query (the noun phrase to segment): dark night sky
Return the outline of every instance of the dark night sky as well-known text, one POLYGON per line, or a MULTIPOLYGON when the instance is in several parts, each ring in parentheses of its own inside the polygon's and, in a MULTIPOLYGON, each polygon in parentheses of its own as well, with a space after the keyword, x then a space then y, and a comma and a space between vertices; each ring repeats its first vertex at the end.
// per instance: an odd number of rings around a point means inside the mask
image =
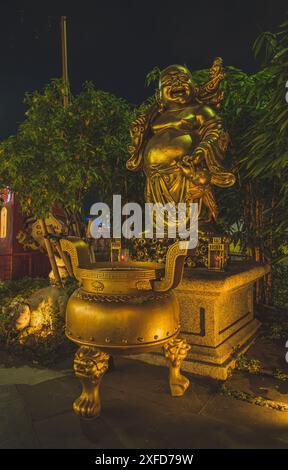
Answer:
MULTIPOLYGON (((250 48, 260 31, 273 30, 287 18, 288 5, 286 1, 272 0, 229 1, 225 0, 184 0, 126 1, 94 0, 94 2, 77 2, 78 7, 72 11, 60 11, 59 15, 66 14, 68 21, 69 73, 72 91, 77 92, 85 80, 92 80, 97 87, 127 98, 130 102, 138 103, 151 93, 144 83, 146 74, 155 66, 163 67, 173 63, 184 63, 195 69, 209 66, 215 56, 222 56, 226 65, 230 64, 252 73, 258 68, 250 48)), ((41 13, 24 7, 16 9, 1 7, 0 28, 0 51, 1 65, 0 88, 1 111, 0 116, 0 139, 16 131, 17 125, 23 118, 24 108, 22 104, 25 91, 40 89, 52 78, 61 75, 59 22, 58 12, 43 12, 43 2, 39 2, 42 9, 41 13)))

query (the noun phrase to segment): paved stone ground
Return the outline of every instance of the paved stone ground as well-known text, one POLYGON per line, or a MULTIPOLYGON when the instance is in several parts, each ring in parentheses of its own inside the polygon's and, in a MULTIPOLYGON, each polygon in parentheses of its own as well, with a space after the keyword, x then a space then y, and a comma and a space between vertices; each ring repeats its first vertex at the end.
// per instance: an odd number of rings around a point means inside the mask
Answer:
MULTIPOLYGON (((102 382, 101 393, 103 410, 100 417, 91 421, 81 420, 72 412, 72 402, 80 394, 80 385, 73 375, 71 358, 60 364, 55 370, 24 366, 6 368, 0 365, 0 448, 81 448, 85 449, 134 448, 278 448, 288 448, 288 412, 276 411, 222 395, 217 382, 191 376, 191 386, 183 398, 172 398, 169 394, 167 379, 167 369, 124 358, 116 358, 115 370, 106 374, 102 382)), ((231 384, 257 393, 261 390, 274 390, 272 398, 287 402, 288 391, 284 384, 267 386, 261 379, 237 371, 231 378, 231 384)))

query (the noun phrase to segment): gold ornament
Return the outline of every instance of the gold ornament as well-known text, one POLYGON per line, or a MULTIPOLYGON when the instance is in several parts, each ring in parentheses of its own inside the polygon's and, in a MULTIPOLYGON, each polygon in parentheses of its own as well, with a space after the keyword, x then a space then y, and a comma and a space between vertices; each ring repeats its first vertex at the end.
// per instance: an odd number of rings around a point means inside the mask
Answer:
POLYGON ((180 370, 183 362, 187 355, 191 347, 188 345, 184 339, 175 338, 165 344, 163 348, 165 357, 168 361, 170 369, 170 379, 169 377, 170 388, 172 396, 182 396, 185 392, 189 385, 189 380, 181 374, 180 370))
POLYGON ((74 401, 73 408, 76 413, 82 417, 87 418, 98 416, 100 414, 101 406, 99 392, 99 386, 102 377, 108 368, 109 355, 93 347, 81 346, 75 355, 74 364, 74 368, 75 374, 82 384, 82 392, 79 398, 74 401))

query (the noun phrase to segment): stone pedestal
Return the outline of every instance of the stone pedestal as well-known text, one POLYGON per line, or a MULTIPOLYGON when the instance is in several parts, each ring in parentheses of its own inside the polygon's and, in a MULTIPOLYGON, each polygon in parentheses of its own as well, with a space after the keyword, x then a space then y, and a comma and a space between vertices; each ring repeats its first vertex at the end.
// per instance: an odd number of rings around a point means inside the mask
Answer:
MULTIPOLYGON (((181 318, 181 335, 191 345, 191 349, 181 369, 197 374, 223 380, 227 378, 229 368, 233 368, 238 354, 244 352, 251 344, 255 338, 260 322, 254 318, 253 293, 253 286, 256 280, 260 279, 269 271, 269 267, 245 262, 233 262, 229 267, 227 271, 219 273, 200 269, 187 269, 182 282, 175 291, 180 302, 181 318)), ((138 355, 135 359, 141 359, 147 362, 160 365, 164 364, 162 354, 156 352, 148 354, 138 355)))

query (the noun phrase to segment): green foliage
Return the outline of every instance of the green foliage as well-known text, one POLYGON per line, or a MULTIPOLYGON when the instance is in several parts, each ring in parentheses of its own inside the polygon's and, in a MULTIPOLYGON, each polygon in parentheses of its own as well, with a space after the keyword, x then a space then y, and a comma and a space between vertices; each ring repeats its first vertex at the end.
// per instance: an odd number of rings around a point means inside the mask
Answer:
POLYGON ((30 278, 26 277, 20 280, 4 281, 0 281, 0 345, 6 345, 8 340, 9 335, 8 333, 11 322, 11 318, 9 313, 5 313, 5 308, 13 302, 25 302, 28 297, 36 290, 49 285, 49 280, 42 278, 30 278))
POLYGON ((0 187, 8 186, 18 193, 23 210, 27 212, 32 208, 35 215, 41 217, 46 216, 50 210, 58 201, 58 197, 64 189, 61 181, 63 170, 60 166, 61 152, 59 153, 59 147, 63 140, 63 128, 62 124, 65 114, 62 102, 61 81, 52 81, 45 89, 42 95, 38 92, 26 94, 25 103, 28 107, 26 114, 26 119, 19 127, 18 133, 1 143, 0 187))
MULTIPOLYGON (((274 302, 277 306, 277 310, 275 307, 269 311, 263 310, 265 311, 261 312, 261 307, 259 310, 261 317, 262 326, 260 332, 261 337, 270 342, 281 342, 281 344, 287 340, 288 336, 288 316, 287 303, 284 309, 279 307, 277 304, 277 298, 274 291, 274 302)), ((275 287, 277 287, 277 276, 274 280, 273 290, 275 291, 275 287)), ((286 302, 287 300, 287 286, 286 288, 286 302)))
POLYGON ((251 373, 259 373, 261 369, 261 364, 259 360, 247 358, 243 353, 241 356, 239 356, 236 362, 236 367, 238 370, 247 371, 251 373))
POLYGON ((264 407, 279 411, 283 411, 288 412, 288 406, 284 403, 278 402, 265 398, 261 396, 257 396, 253 394, 233 389, 229 387, 225 384, 222 384, 220 388, 220 393, 225 396, 233 398, 253 404, 264 407))
MULTIPOLYGON (((65 338, 65 320, 63 315, 57 310, 50 305, 38 306, 43 319, 40 330, 29 328, 19 331, 15 329, 11 311, 8 307, 18 302, 25 303, 31 295, 39 289, 49 285, 49 280, 40 278, 25 278, 15 281, 0 282, 0 347, 11 354, 25 362, 31 362, 47 366, 55 363, 59 358, 64 357, 75 349, 74 345, 65 338)), ((76 286, 75 281, 71 280, 64 288, 68 296, 72 293, 76 286)))
POLYGON ((22 207, 25 212, 32 211, 36 217, 45 217, 55 205, 73 213, 82 209, 85 196, 93 190, 102 200, 118 192, 128 197, 128 192, 134 190, 125 166, 129 141, 129 126, 132 116, 132 110, 126 101, 107 92, 96 90, 91 83, 86 83, 79 95, 72 97, 69 107, 63 108, 63 85, 61 80, 53 80, 44 88, 43 93, 37 92, 26 94, 25 101, 28 107, 25 120, 19 127, 17 134, 2 142, 0 148, 1 159, 0 174, 0 187, 10 186, 19 196, 22 207))
POLYGON ((277 379, 277 380, 284 381, 284 382, 288 381, 288 374, 283 371, 279 369, 276 369, 275 373, 274 371, 273 377, 277 379))
MULTIPOLYGON (((255 112, 251 114, 252 118, 250 124, 242 135, 241 144, 243 163, 247 178, 259 181, 258 193, 266 202, 266 218, 270 218, 271 223, 266 231, 272 231, 275 246, 279 246, 287 240, 288 220, 288 151, 288 104, 285 98, 287 91, 286 85, 288 78, 287 70, 288 56, 288 20, 280 26, 277 33, 266 32, 259 36, 254 45, 256 55, 264 54, 263 63, 264 68, 261 72, 261 77, 266 79, 261 84, 256 82, 255 86, 262 95, 262 103, 260 97, 256 97, 260 105, 256 106, 255 112)), ((264 231, 263 236, 267 236, 264 231)))
POLYGON ((158 68, 160 67, 155 67, 149 72, 148 73, 146 77, 146 85, 149 86, 154 82, 158 81, 160 77, 160 72, 162 71, 158 68))
POLYGON ((49 280, 42 278, 33 278, 25 277, 19 280, 5 281, 0 281, 0 315, 2 307, 7 306, 12 300, 19 301, 23 301, 32 294, 35 290, 45 287, 49 286, 49 280))
POLYGON ((105 200, 113 194, 122 194, 127 198, 129 174, 124 165, 128 156, 127 147, 129 143, 129 127, 132 117, 132 109, 125 100, 116 97, 109 93, 95 89, 92 83, 88 82, 81 93, 72 100, 66 119, 66 133, 67 149, 64 153, 64 159, 71 159, 74 173, 73 178, 69 177, 69 169, 65 182, 68 192, 74 194, 81 188, 82 196, 91 188, 95 188, 98 196, 105 200))
POLYGON ((270 321, 263 325, 262 332, 262 337, 263 337, 271 341, 286 340, 287 340, 288 330, 288 326, 287 315, 285 319, 283 316, 279 315, 276 314, 273 318, 270 319, 270 321))
POLYGON ((273 295, 274 305, 277 307, 284 308, 288 309, 288 295, 287 291, 288 281, 288 264, 279 263, 273 265, 272 271, 273 275, 273 295))
MULTIPOLYGON (((229 65, 226 69, 226 75, 223 85, 225 94, 221 109, 221 113, 231 138, 231 143, 228 151, 227 160, 231 165, 237 177, 236 186, 227 190, 217 189, 217 195, 220 211, 220 223, 225 231, 230 232, 234 242, 240 241, 242 249, 253 248, 260 243, 257 237, 262 236, 261 243, 271 235, 270 224, 260 228, 260 234, 256 232, 256 210, 255 205, 257 200, 263 200, 268 199, 271 206, 271 182, 264 185, 259 184, 256 176, 252 177, 249 173, 250 158, 247 154, 247 143, 249 139, 246 135, 249 130, 267 111, 267 105, 270 99, 273 76, 272 71, 261 70, 255 74, 250 75, 229 65), (251 183, 251 195, 247 191, 247 187, 251 183), (250 208, 247 215, 247 204, 250 208)), ((266 175, 268 180, 271 175, 266 175)), ((271 258, 271 252, 267 256, 271 258)))
POLYGON ((0 339, 4 342, 5 350, 12 353, 16 356, 20 356, 27 361, 46 366, 54 364, 59 358, 67 356, 68 353, 74 349, 70 341, 68 341, 65 335, 65 322, 63 317, 54 309, 46 307, 44 312, 45 314, 45 321, 41 328, 41 332, 37 332, 29 331, 29 328, 23 332, 20 333, 14 330, 8 329, 5 335, 1 335, 0 339))

